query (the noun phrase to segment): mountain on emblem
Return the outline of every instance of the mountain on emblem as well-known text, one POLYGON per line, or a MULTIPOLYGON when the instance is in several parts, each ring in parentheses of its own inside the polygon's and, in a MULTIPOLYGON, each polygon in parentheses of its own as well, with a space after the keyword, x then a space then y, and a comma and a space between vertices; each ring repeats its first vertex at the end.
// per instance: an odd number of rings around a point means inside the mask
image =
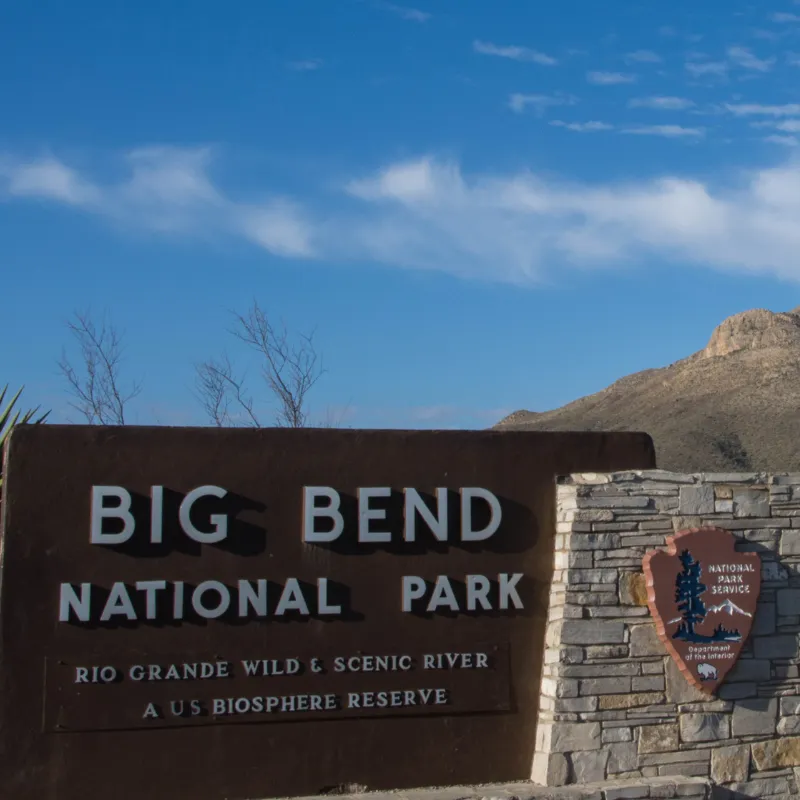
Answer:
POLYGON ((756 553, 736 553, 734 535, 719 528, 701 528, 681 532, 667 539, 668 551, 652 551, 646 555, 643 563, 648 589, 648 603, 660 638, 688 681, 701 690, 712 693, 734 665, 751 630, 760 586, 760 560, 756 553))

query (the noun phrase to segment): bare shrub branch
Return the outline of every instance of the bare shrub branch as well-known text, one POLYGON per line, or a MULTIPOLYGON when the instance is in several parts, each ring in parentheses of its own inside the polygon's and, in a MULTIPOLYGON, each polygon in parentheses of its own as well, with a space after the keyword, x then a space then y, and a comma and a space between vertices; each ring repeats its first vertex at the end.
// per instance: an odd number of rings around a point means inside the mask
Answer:
POLYGON ((253 399, 245 394, 244 379, 236 377, 233 367, 227 355, 223 355, 220 359, 211 359, 196 365, 196 391, 208 419, 217 427, 235 426, 241 414, 235 415, 231 410, 231 405, 235 404, 244 414, 247 424, 257 428, 263 427, 253 409, 253 399))
MULTIPOLYGON (((277 403, 275 424, 281 427, 305 428, 308 421, 307 401, 309 393, 324 372, 314 342, 314 334, 299 334, 291 336, 284 324, 277 328, 255 300, 246 315, 234 314, 235 323, 230 332, 234 337, 259 354, 261 365, 261 374, 269 392, 277 403)), ((263 427, 253 407, 253 399, 245 393, 244 378, 237 377, 228 357, 217 360, 210 360, 196 365, 196 384, 201 403, 210 421, 215 425, 249 424, 255 427, 263 427), (240 424, 231 412, 231 405, 237 405, 247 421, 240 424)))
POLYGON ((134 381, 126 392, 121 388, 120 373, 123 351, 122 336, 104 315, 99 329, 88 312, 75 312, 74 319, 67 322, 67 327, 78 345, 80 354, 80 365, 74 367, 64 348, 58 366, 68 385, 68 390, 75 400, 69 404, 80 413, 89 424, 112 425, 126 425, 126 405, 141 393, 142 383, 134 381))

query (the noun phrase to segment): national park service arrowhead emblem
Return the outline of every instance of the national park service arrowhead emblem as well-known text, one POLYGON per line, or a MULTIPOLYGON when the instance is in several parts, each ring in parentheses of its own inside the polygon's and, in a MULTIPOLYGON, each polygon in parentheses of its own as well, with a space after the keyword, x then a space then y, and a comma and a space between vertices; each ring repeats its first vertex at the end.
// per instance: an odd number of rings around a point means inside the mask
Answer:
POLYGON ((667 538, 668 551, 651 551, 644 556, 643 566, 646 579, 648 605, 655 622, 657 633, 689 683, 704 692, 713 694, 737 660, 752 628, 761 581, 761 566, 758 554, 735 552, 735 538, 730 532, 714 527, 685 530, 667 538))

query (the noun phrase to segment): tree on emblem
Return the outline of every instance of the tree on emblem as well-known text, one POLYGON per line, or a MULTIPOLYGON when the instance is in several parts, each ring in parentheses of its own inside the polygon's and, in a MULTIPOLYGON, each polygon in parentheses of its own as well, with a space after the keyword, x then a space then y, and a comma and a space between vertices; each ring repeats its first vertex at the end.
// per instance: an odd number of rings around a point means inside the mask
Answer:
POLYGON ((683 550, 679 557, 683 570, 676 577, 676 605, 681 614, 681 622, 673 637, 690 641, 698 639, 694 628, 704 621, 706 614, 706 608, 701 596, 708 588, 700 581, 701 571, 701 564, 694 559, 688 550, 683 550))

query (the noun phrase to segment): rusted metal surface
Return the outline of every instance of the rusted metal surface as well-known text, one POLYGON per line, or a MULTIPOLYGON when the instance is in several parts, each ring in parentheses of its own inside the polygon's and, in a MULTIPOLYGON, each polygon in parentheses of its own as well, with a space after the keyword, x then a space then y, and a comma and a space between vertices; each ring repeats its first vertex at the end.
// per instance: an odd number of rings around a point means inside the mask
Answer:
POLYGON ((648 604, 655 621, 657 633, 688 682, 702 691, 713 694, 736 662, 749 636, 754 620, 761 583, 761 563, 758 553, 740 553, 735 550, 736 539, 730 532, 714 527, 685 530, 667 538, 668 550, 648 552, 643 563, 648 593, 648 604))
POLYGON ((4 476, 2 584, 0 591, 0 786, 14 800, 189 797, 210 800, 313 794, 339 784, 356 783, 375 789, 525 779, 530 776, 555 529, 555 474, 654 467, 653 444, 645 434, 164 429, 24 426, 13 433, 4 476), (310 612, 243 620, 232 611, 212 620, 196 615, 187 600, 182 618, 175 619, 176 599, 162 592, 151 620, 137 582, 181 583, 187 597, 206 581, 216 581, 233 591, 240 580, 269 582, 268 607, 273 613, 292 577, 306 595, 310 612), (120 486, 130 490, 136 530, 130 540, 115 547, 90 543, 91 487, 120 486), (303 486, 328 486, 340 491, 344 533, 329 544, 303 542, 303 486), (503 519, 495 535, 484 541, 460 541, 458 489, 481 486, 498 497, 503 519), (430 503, 438 487, 448 488, 448 541, 439 541, 421 524, 414 542, 403 539, 403 488, 414 487, 430 503), (343 708, 304 708, 280 713, 214 714, 213 699, 326 695, 337 695, 343 708), (207 485, 223 486, 228 495, 196 503, 192 524, 207 532, 211 513, 229 515, 228 537, 212 545, 188 539, 178 524, 178 507, 188 491, 207 485), (357 542, 359 487, 392 487, 386 519, 374 523, 392 534, 388 543, 357 542), (130 667, 156 665, 164 679, 171 664, 230 663, 230 673, 207 679, 132 680, 130 667), (332 666, 336 657, 405 655, 415 659, 414 668, 337 674, 332 666), (84 622, 59 622, 62 582, 92 585, 92 617, 84 622), (123 582, 135 597, 135 619, 100 620, 97 612, 109 602, 115 582, 123 582), (241 660, 302 661, 303 671, 293 675, 242 676, 241 660), (486 667, 418 668, 425 654, 488 654, 486 667), (466 609, 467 576, 486 575, 492 609, 466 609), (516 587, 523 607, 498 608, 499 575, 523 574, 516 587), (421 578, 427 594, 406 613, 401 608, 402 576, 421 578), (106 683, 69 682, 78 667, 112 667, 121 675, 106 683), (458 611, 446 606, 425 610, 439 576, 447 576, 458 611), (163 530, 151 543, 151 489, 163 485, 163 530), (391 705, 409 692, 440 689, 448 702, 391 705), (200 714, 171 719, 170 703, 184 701, 184 714, 198 700, 200 714), (326 598, 315 595, 322 578, 328 579, 326 598), (359 694, 358 708, 347 707, 350 692, 359 694), (163 716, 144 716, 151 703, 163 716), (341 608, 338 614, 323 613, 326 605, 341 608), (315 657, 326 672, 310 669, 315 657))

